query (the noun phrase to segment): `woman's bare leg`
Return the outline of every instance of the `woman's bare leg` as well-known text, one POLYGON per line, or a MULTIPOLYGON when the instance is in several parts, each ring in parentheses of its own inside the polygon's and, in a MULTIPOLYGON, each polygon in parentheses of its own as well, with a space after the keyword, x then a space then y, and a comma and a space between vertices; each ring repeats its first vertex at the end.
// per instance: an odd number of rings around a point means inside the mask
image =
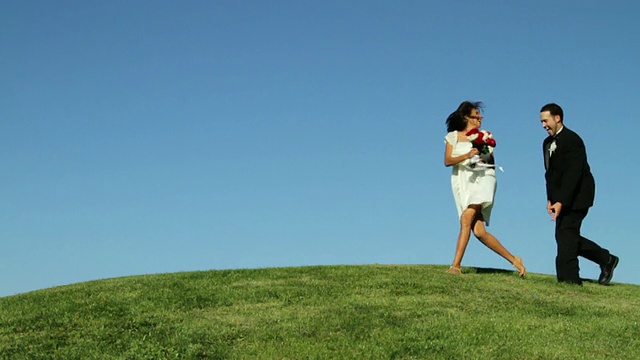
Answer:
POLYGON ((521 277, 525 275, 526 269, 523 264, 521 258, 512 254, 499 242, 497 238, 487 231, 483 221, 482 221, 481 217, 477 217, 473 225, 473 231, 475 236, 486 246, 504 258, 512 264, 519 272, 521 277))
POLYGON ((457 242, 456 250, 454 258, 452 265, 451 264, 452 269, 458 269, 458 271, 449 271, 455 273, 460 273, 459 270, 461 263, 463 257, 469 241, 471 232, 471 226, 473 221, 476 217, 477 212, 477 208, 473 207, 469 207, 463 211, 460 217, 460 230, 457 242))

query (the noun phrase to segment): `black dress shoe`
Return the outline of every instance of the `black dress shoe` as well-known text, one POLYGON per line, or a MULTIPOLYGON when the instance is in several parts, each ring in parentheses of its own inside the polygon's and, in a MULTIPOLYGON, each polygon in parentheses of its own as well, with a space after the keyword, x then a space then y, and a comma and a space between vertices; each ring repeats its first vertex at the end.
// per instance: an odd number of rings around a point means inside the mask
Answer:
POLYGON ((612 280, 614 270, 618 264, 619 260, 618 256, 611 255, 609 260, 607 264, 601 266, 601 273, 598 280, 598 283, 604 285, 608 284, 612 280))

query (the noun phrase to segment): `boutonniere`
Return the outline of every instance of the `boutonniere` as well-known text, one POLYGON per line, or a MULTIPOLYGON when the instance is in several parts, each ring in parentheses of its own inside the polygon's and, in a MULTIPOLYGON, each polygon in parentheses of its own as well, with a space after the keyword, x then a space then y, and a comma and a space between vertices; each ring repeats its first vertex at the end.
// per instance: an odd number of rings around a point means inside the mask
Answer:
POLYGON ((556 142, 554 139, 553 142, 550 144, 549 149, 549 156, 551 156, 556 149, 557 147, 556 142))

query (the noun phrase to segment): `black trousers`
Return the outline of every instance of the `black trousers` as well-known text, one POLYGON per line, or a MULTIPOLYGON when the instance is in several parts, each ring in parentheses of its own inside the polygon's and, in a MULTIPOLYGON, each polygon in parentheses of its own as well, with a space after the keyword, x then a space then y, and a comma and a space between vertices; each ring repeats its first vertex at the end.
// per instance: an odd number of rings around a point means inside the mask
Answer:
POLYGON ((555 234, 557 246, 556 267, 557 281, 581 284, 582 281, 579 275, 579 270, 578 255, 598 264, 603 265, 609 261, 610 255, 608 250, 601 247, 594 242, 580 235, 580 230, 582 223, 589 210, 564 210, 556 220, 556 225, 555 234))

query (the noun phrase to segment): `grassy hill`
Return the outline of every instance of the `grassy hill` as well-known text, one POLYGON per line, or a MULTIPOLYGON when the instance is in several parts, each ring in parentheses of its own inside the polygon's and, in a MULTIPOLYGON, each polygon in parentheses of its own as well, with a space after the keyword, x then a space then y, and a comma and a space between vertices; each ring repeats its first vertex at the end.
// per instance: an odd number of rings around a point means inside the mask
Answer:
POLYGON ((587 282, 583 287, 558 284, 553 276, 532 274, 522 280, 512 271, 467 268, 464 276, 446 275, 444 266, 365 265, 361 266, 328 266, 194 272, 126 277, 82 283, 0 298, 0 359, 640 359, 640 286, 613 283, 609 287, 587 282))

